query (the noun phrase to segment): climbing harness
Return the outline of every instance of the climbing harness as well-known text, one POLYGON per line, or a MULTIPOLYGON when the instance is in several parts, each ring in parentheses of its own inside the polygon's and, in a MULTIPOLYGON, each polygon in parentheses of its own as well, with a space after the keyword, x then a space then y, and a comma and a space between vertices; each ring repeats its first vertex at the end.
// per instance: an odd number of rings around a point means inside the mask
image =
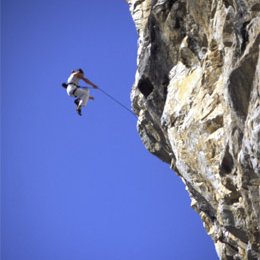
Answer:
MULTIPOLYGON (((62 85, 65 89, 69 86, 67 85, 74 85, 76 87, 72 92, 71 94, 75 97, 77 97, 75 94, 78 88, 84 88, 72 82, 70 83, 64 83, 66 82, 62 83, 62 85)), ((90 88, 88 87, 83 87, 86 88, 90 88)))
POLYGON ((78 89, 80 86, 72 82, 70 83, 64 83, 66 82, 62 83, 62 85, 65 89, 66 87, 67 89, 68 85, 73 85, 77 87, 78 89))

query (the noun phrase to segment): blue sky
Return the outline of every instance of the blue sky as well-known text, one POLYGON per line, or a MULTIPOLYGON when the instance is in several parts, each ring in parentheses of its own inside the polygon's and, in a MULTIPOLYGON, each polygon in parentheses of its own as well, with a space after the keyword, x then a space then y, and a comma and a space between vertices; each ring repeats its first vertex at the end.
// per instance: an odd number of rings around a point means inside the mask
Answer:
POLYGON ((137 35, 125 0, 70 1, 52 0, 3 0, 1 15, 1 72, 2 76, 1 101, 2 124, 1 129, 1 250, 2 260, 145 260, 186 260, 217 259, 213 244, 203 227, 199 217, 190 206, 190 200, 183 184, 168 166, 146 151, 137 133, 135 118, 98 91, 91 91, 96 100, 89 103, 81 118, 76 114, 73 101, 60 86, 61 82, 65 81, 73 68, 83 67, 88 78, 130 108, 129 94, 134 80, 136 67, 137 35))

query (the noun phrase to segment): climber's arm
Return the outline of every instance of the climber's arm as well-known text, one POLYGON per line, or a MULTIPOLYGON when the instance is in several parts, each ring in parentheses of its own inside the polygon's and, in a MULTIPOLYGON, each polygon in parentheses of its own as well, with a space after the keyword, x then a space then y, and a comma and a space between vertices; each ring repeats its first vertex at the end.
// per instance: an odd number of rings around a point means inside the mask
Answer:
POLYGON ((90 85, 94 88, 98 88, 96 84, 95 84, 85 77, 84 77, 82 73, 78 72, 76 72, 75 75, 77 77, 84 81, 86 83, 90 85))
POLYGON ((98 88, 97 85, 96 85, 88 79, 87 78, 82 76, 82 78, 81 79, 86 83, 90 85, 94 88, 98 88))

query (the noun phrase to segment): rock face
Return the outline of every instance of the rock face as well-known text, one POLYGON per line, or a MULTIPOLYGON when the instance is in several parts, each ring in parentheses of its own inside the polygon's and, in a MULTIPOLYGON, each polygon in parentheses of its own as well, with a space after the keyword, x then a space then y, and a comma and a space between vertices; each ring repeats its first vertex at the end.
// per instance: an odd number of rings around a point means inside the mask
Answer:
POLYGON ((212 237, 220 259, 260 259, 260 238, 259 234, 260 216, 260 199, 259 195, 260 173, 260 6, 259 0, 127 0, 139 35, 138 64, 135 81, 131 95, 133 109, 138 117, 138 130, 145 147, 152 153, 168 164, 183 179, 191 198, 191 205, 199 214, 208 233, 212 237))

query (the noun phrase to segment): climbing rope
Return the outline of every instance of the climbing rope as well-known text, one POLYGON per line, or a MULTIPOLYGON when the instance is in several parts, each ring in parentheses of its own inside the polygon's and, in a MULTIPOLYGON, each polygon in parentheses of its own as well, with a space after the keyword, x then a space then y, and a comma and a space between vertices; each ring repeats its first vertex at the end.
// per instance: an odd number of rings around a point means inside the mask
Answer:
POLYGON ((139 118, 137 117, 136 114, 123 104, 111 95, 107 93, 107 92, 102 89, 98 87, 97 89, 101 91, 102 93, 108 97, 113 101, 123 108, 130 113, 137 119, 139 118))

